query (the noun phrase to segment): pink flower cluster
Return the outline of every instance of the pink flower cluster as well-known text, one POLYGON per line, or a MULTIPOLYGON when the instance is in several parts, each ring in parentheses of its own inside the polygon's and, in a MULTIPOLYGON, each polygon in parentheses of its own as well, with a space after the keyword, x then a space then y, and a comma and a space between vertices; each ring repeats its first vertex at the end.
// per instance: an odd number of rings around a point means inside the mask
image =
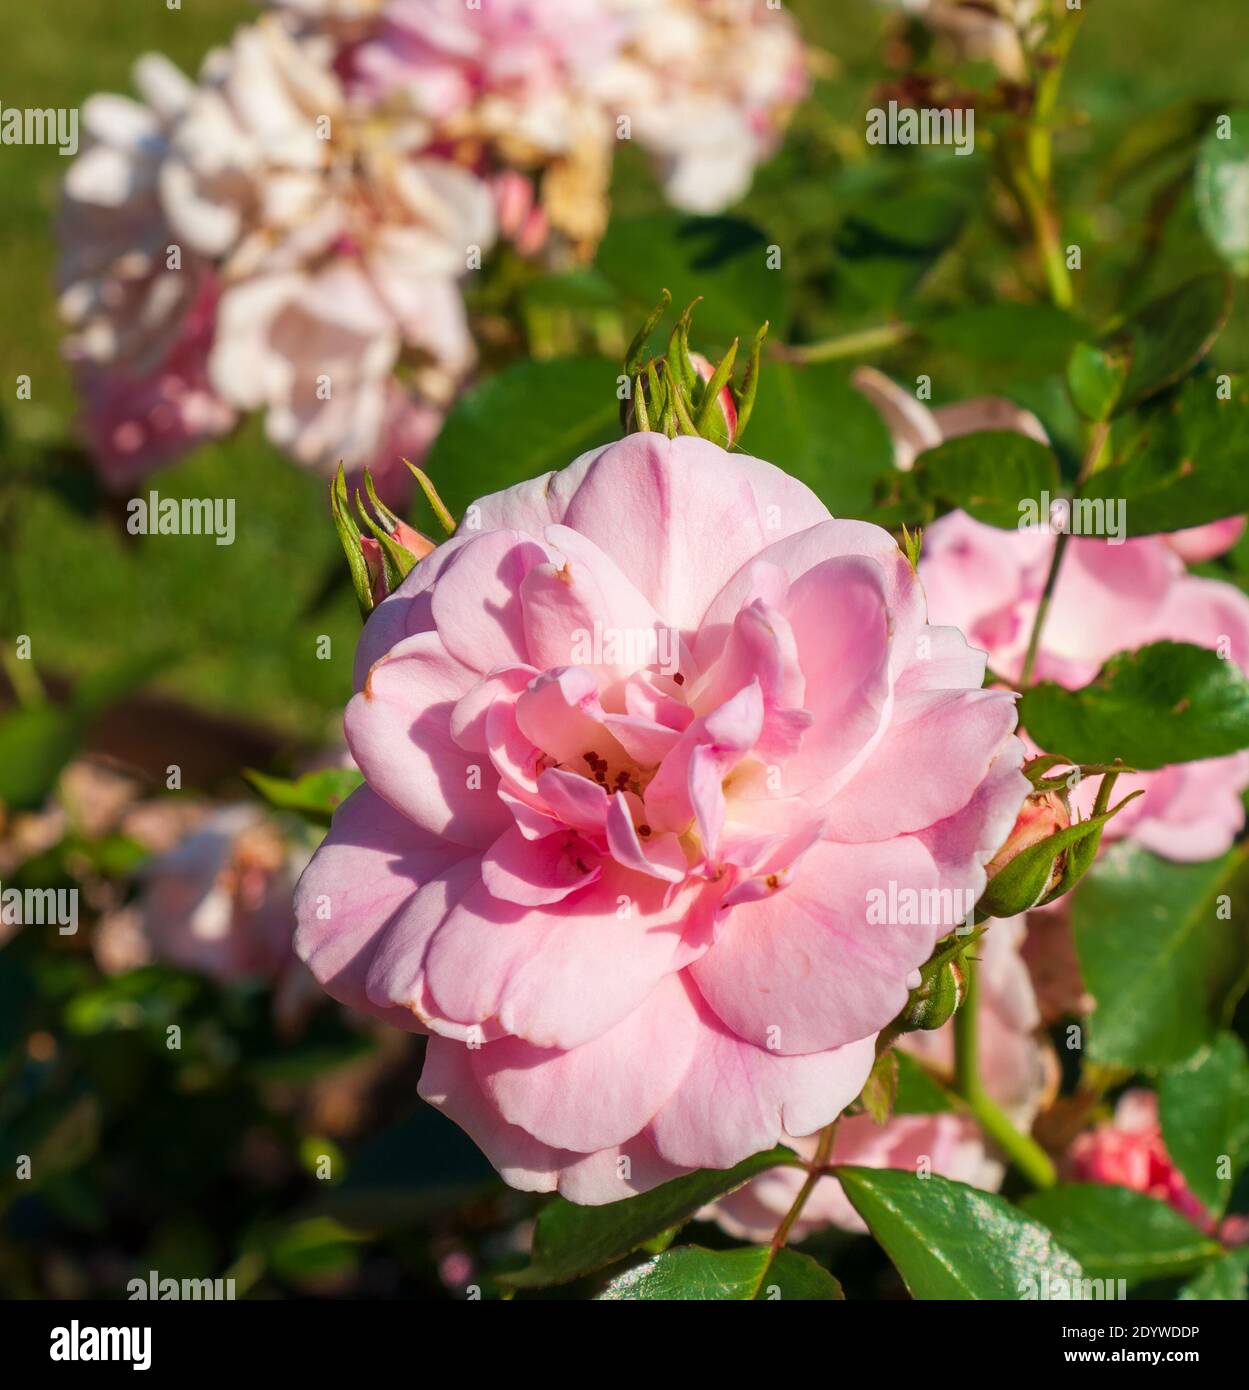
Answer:
POLYGON ((428 556, 372 615, 361 638, 346 739, 367 784, 343 804, 297 890, 297 949, 332 997, 430 1035, 420 1093, 468 1129, 512 1185, 607 1203, 699 1166, 726 1167, 786 1136, 809 1136, 857 1095, 873 1063, 875 1035, 903 1008, 920 966, 984 888, 985 865, 1010 832, 1026 791, 1011 695, 982 688, 984 661, 953 628, 928 626, 920 582, 888 533, 866 523, 834 520, 806 487, 767 464, 690 437, 639 434, 583 456, 566 469, 481 500, 457 535, 428 556), (908 896, 952 911, 873 911, 908 896))
MULTIPOLYGON (((1034 677, 1076 690, 1091 681, 1109 658, 1162 639, 1211 647, 1249 672, 1249 596, 1229 583, 1188 573, 1185 563, 1210 559, 1234 545, 1244 531, 1244 518, 1230 517, 1200 528, 1118 542, 1088 537, 1071 537, 1043 629, 1034 677)), ((958 627, 973 646, 986 652, 989 669, 1004 682, 1018 681, 1057 538, 1052 528, 1001 530, 957 512, 941 518, 924 532, 920 571, 933 620, 958 627)), ((1249 785, 1249 751, 1121 777, 1115 796, 1145 791, 1106 826, 1105 840, 1129 837, 1155 853, 1180 861, 1200 861, 1225 853, 1245 823, 1241 793, 1249 785)), ((985 430, 1013 430, 1048 444, 1047 436, 1036 417, 1002 398, 981 398, 933 411, 877 371, 861 368, 854 383, 881 412, 894 438, 896 466, 909 471, 917 455, 949 439, 985 430)), ((1091 810, 1097 785, 1092 778, 1072 792, 1072 808, 1085 815, 1091 810)))
POLYGON ((70 329, 65 348, 84 402, 87 434, 105 479, 119 490, 197 443, 231 430, 243 412, 261 412, 271 441, 300 463, 317 470, 373 468, 382 487, 402 456, 420 457, 476 359, 459 282, 501 234, 526 254, 589 253, 604 228, 611 158, 617 139, 632 134, 656 153, 672 201, 702 210, 721 207, 744 191, 755 163, 772 149, 788 109, 805 89, 802 48, 787 14, 715 0, 573 0, 557 6, 530 0, 378 0, 290 0, 209 54, 194 84, 159 56, 140 59, 135 76, 141 100, 95 95, 84 105, 85 145, 65 181, 59 225, 61 309, 70 329))

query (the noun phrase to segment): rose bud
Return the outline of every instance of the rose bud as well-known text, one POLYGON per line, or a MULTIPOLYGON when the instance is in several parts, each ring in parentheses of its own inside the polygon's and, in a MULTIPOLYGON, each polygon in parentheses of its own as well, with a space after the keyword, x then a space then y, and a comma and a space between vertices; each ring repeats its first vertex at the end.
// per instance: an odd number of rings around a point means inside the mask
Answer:
MULTIPOLYGON (((990 880, 1021 853, 1071 824, 1071 815, 1061 795, 1055 791, 1032 793, 1027 797, 1008 838, 986 868, 990 880)), ((1061 877, 1065 856, 1061 852, 1055 859, 1046 892, 1053 888, 1061 877)))
MULTIPOLYGON (((373 537, 361 535, 360 548, 367 567, 374 604, 380 603, 390 592, 381 542, 373 537)), ((413 558, 414 562, 422 559, 436 548, 436 544, 405 522, 398 521, 389 535, 390 540, 413 558)))

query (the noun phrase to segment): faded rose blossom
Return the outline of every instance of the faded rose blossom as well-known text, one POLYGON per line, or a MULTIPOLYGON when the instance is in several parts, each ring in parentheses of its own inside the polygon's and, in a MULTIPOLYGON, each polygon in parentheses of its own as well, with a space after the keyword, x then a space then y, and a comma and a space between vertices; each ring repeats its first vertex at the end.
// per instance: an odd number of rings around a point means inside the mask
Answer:
POLYGON ((196 444, 232 429, 237 415, 210 383, 207 365, 214 338, 219 286, 209 260, 179 246, 159 198, 159 170, 167 152, 170 131, 193 99, 194 87, 169 61, 153 53, 137 61, 134 76, 142 101, 106 94, 91 97, 83 106, 84 145, 65 178, 57 224, 59 309, 71 330, 63 347, 83 402, 85 429, 107 484, 123 489, 196 444))
POLYGON ((1076 950, 1070 911, 1070 899, 1064 897, 1042 908, 1034 909, 1027 916, 1028 931, 1022 947, 1022 954, 1029 971, 1043 1020, 1047 1025, 1065 1017, 1082 1017, 1092 1012, 1096 1002, 1086 988, 1076 950))
POLYGON ((696 438, 638 434, 475 504, 474 523, 428 556, 368 619, 360 644, 346 739, 367 783, 344 802, 297 890, 297 950, 333 998, 430 1035, 420 1093, 472 1133, 510 1184, 601 1204, 696 1167, 726 1167, 788 1134, 813 1134, 856 1096, 873 1062, 875 1034, 905 1005, 910 977, 931 953, 941 926, 868 924, 870 890, 889 884, 980 895, 985 865, 1009 832, 1026 792, 1011 696, 982 688, 983 661, 954 629, 927 627, 921 587, 889 534, 866 523, 833 520, 809 489, 767 464, 696 438))
POLYGON ((852 375, 852 384, 881 414, 892 436, 896 468, 910 472, 918 455, 951 439, 986 430, 1008 430, 1020 433, 1047 445, 1049 441, 1043 427, 1034 415, 1002 397, 983 397, 932 409, 874 367, 859 367, 852 375))
POLYGON ((1219 1223, 1193 1194, 1167 1151, 1158 1116, 1157 1094, 1143 1087, 1127 1090, 1118 1101, 1112 1119, 1076 1137, 1067 1160, 1070 1180, 1123 1186, 1167 1203, 1207 1234, 1218 1236, 1228 1244, 1243 1244, 1249 1237, 1243 1218, 1233 1216, 1219 1223))
POLYGON ((992 64, 1004 78, 1014 82, 1025 81, 1028 71, 1025 42, 1029 40, 1040 7, 1037 0, 1003 0, 996 4, 975 0, 886 0, 921 19, 938 39, 948 45, 954 62, 987 62, 992 64))
POLYGON ((519 254, 528 257, 536 256, 546 244, 550 229, 546 212, 537 201, 533 181, 514 170, 504 170, 491 180, 491 188, 494 196, 500 236, 512 243, 519 254))
MULTIPOLYGON (((974 950, 981 961, 979 981, 981 1049, 986 1089, 1021 1129, 1028 1130, 1045 1094, 1055 1085, 1055 1061, 1037 1035, 1041 1022, 1027 972, 1019 956, 1024 924, 1022 918, 994 921, 974 950)), ((841 1119, 831 1160, 836 1163, 915 1170, 924 1158, 933 1173, 989 1190, 1000 1187, 1005 1169, 971 1118, 951 1111, 930 1115, 896 1115, 881 1127, 866 1114, 841 1119)), ((793 1202, 806 1175, 799 1169, 781 1168, 768 1171, 699 1214, 716 1221, 732 1236, 754 1242, 768 1241, 793 1202)), ((863 1232, 867 1229, 835 1178, 823 1178, 815 1187, 791 1233, 795 1241, 830 1223, 848 1231, 863 1232)), ((942 1074, 953 1075, 953 1023, 935 1032, 907 1034, 896 1044, 942 1074)), ((814 1156, 816 1140, 782 1138, 806 1158, 814 1156)))
MULTIPOLYGON (((1221 649, 1244 669, 1249 669, 1249 598, 1233 585, 1188 574, 1176 552, 1160 537, 1142 537, 1119 544, 1075 536, 1069 542, 1042 635, 1035 676, 1075 690, 1090 682, 1110 656, 1165 639, 1221 649)), ((1009 682, 1019 675, 1056 538, 1039 531, 1004 531, 984 525, 961 513, 951 513, 926 529, 920 571, 933 615, 960 628, 972 644, 987 651, 990 668, 1009 682)), ((1130 837, 1155 853, 1183 862, 1209 859, 1227 851, 1245 821, 1241 793, 1249 783, 1249 752, 1121 776, 1114 789, 1117 800, 1140 788, 1145 792, 1105 825, 1104 840, 1130 837)), ((1087 778, 1070 792, 1071 807, 1083 817, 1091 812, 1099 779, 1087 778)))
POLYGON ((308 857, 292 850, 281 833, 259 808, 239 803, 213 812, 171 850, 149 862, 141 871, 142 886, 137 905, 142 931, 155 958, 225 983, 252 978, 272 980, 298 964, 292 951, 293 920, 289 902, 293 884, 308 857))
POLYGON ((458 0, 389 0, 377 30, 349 56, 349 80, 355 93, 387 112, 410 111, 433 123, 438 144, 489 170, 541 176, 540 207, 515 231, 504 230, 531 255, 554 229, 587 256, 605 229, 614 127, 598 96, 599 75, 609 68, 626 34, 624 18, 607 0, 565 0, 557 7, 538 0, 494 0, 473 9, 458 0))
POLYGON ((237 31, 230 46, 206 59, 198 90, 175 129, 161 171, 162 203, 176 231, 197 253, 221 262, 222 291, 210 375, 220 394, 242 409, 263 409, 270 438, 299 461, 321 469, 394 466, 399 447, 420 453, 475 355, 456 281, 467 269, 470 247, 488 248, 494 237, 494 205, 488 187, 467 170, 423 152, 431 129, 419 120, 376 120, 354 106, 330 62, 334 49, 323 35, 297 35, 272 15, 237 31), (400 387, 395 374, 401 364, 412 387, 400 387))
POLYGON ((655 158, 666 197, 677 207, 696 213, 719 212, 748 192, 756 166, 774 152, 792 110, 809 92, 805 52, 797 29, 788 12, 740 0, 628 0, 619 7, 630 19, 629 43, 597 85, 611 117, 629 116, 632 136, 655 158))

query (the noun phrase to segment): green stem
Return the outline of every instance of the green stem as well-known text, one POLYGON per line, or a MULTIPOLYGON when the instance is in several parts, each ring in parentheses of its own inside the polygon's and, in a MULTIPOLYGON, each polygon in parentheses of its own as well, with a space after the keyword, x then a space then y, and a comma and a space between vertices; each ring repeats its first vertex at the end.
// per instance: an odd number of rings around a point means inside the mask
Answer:
POLYGON ((1038 1189, 1053 1186, 1057 1180, 1055 1168, 1049 1157, 1031 1137, 1022 1133, 988 1095, 981 1080, 978 1053, 978 988, 975 961, 968 956, 965 960, 966 996, 954 1019, 955 1053, 955 1092, 987 1136, 1006 1156, 1013 1165, 1038 1189))
POLYGON ((1030 232, 1046 281, 1049 297, 1056 306, 1069 310, 1074 304, 1074 288, 1061 242, 1060 220, 1056 211, 1053 184, 1053 121, 1066 64, 1083 18, 1083 10, 1067 10, 1064 6, 1059 12, 1051 34, 1033 60, 1038 72, 1032 109, 1022 129, 1006 144, 1003 177, 1016 199, 1030 232))
POLYGON ((46 702, 46 694, 32 661, 20 659, 17 655, 8 649, 9 638, 4 638, 5 646, 0 655, 0 664, 8 678, 18 702, 22 706, 32 707, 46 702))
MULTIPOLYGON (((1058 577, 1061 564, 1070 536, 1070 527, 1060 533, 1053 553, 1030 636, 1020 677, 1020 686, 1025 689, 1031 682, 1039 650, 1042 632, 1058 577)), ((1090 430, 1085 454, 1073 492, 1077 492, 1098 465, 1111 428, 1108 422, 1100 422, 1093 425, 1090 430)))
POLYGON ((838 1122, 835 1120, 821 1131, 815 1154, 809 1166, 807 1176, 794 1201, 777 1228, 771 1240, 769 1263, 785 1244, 808 1199, 827 1168, 834 1144, 838 1122))
POLYGON ((902 323, 893 323, 862 330, 813 344, 790 346, 778 343, 773 345, 772 354, 780 360, 806 365, 865 355, 897 345, 909 338, 915 331, 912 326, 902 323))
POLYGON ((1061 564, 1070 536, 1070 529, 1060 531, 1052 556, 1049 569, 1033 624, 1019 682, 1022 689, 1030 685, 1039 651, 1042 632, 1057 581, 1061 564))

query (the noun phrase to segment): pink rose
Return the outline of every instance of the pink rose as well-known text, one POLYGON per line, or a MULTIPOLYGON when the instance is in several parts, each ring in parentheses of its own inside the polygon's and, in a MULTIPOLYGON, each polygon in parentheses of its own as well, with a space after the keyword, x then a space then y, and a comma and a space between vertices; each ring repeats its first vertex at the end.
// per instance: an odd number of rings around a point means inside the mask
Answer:
MULTIPOLYGON (((1161 537, 1143 537, 1120 544, 1077 536, 1068 545, 1043 632, 1035 676, 1074 689, 1087 684, 1112 655, 1164 639, 1219 648, 1249 670, 1249 598, 1232 585, 1188 574, 1174 549, 1161 537)), ((1004 531, 953 512, 926 529, 920 570, 933 616, 959 627, 973 644, 986 650, 991 669, 1010 682, 1019 675, 1056 537, 1041 531, 1004 531)), ((1249 751, 1175 766, 1120 778, 1116 798, 1140 788, 1146 792, 1105 827, 1108 840, 1128 835, 1154 852, 1182 861, 1207 859, 1226 852, 1245 821, 1240 794, 1249 783, 1249 751)), ((1071 793, 1072 806, 1085 816, 1091 810, 1097 783, 1091 778, 1071 793)))
POLYGON ((1077 1137, 1069 1154, 1069 1175, 1072 1180, 1123 1186, 1165 1202, 1206 1233, 1219 1236, 1226 1244, 1244 1244, 1249 1238, 1244 1217, 1231 1216, 1221 1223, 1212 1218, 1192 1192, 1167 1152, 1158 1116, 1157 1094, 1141 1087, 1126 1091, 1118 1101, 1112 1119, 1077 1137))
MULTIPOLYGON (((984 1079, 988 1092, 1022 1129, 1030 1127, 1055 1066, 1037 1036, 1041 1021, 1026 969, 1019 955, 1023 918, 995 921, 975 950, 981 961, 979 1026, 984 1079)), ((1005 1170, 970 1117, 950 1111, 934 1114, 896 1115, 881 1127, 866 1114, 842 1119, 831 1159, 832 1163, 917 1170, 922 1159, 930 1172, 989 1190, 999 1188, 1005 1170)), ((776 1168, 750 1182, 703 1212, 736 1238, 767 1242, 794 1200, 806 1174, 795 1168, 776 1168)), ((835 1178, 824 1178, 815 1186, 791 1235, 796 1240, 829 1223, 861 1233, 867 1229, 835 1178)), ((953 1066, 953 1023, 935 1032, 906 1034, 897 1046, 919 1057, 937 1072, 951 1075, 953 1066)), ((808 1159, 814 1155, 815 1141, 798 1139, 793 1146, 808 1159)))
POLYGON ((430 1036, 420 1093, 467 1129, 513 1186, 606 1203, 700 1166, 727 1167, 780 1138, 816 1132, 857 1095, 873 1061, 875 1033, 906 1004, 908 980, 950 926, 880 923, 868 904, 888 889, 980 894, 985 864, 1009 832, 1026 791, 1011 696, 982 688, 983 660, 954 629, 928 627, 920 584, 889 534, 869 524, 834 520, 808 488, 767 464, 695 438, 638 434, 475 504, 454 537, 424 560, 368 620, 357 655, 357 693, 346 711, 347 743, 368 783, 345 802, 297 890, 297 950, 333 997, 430 1036))

